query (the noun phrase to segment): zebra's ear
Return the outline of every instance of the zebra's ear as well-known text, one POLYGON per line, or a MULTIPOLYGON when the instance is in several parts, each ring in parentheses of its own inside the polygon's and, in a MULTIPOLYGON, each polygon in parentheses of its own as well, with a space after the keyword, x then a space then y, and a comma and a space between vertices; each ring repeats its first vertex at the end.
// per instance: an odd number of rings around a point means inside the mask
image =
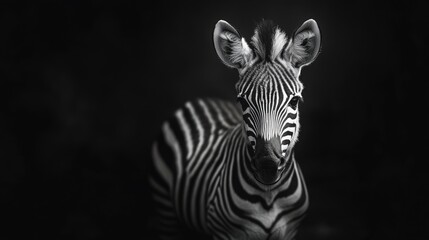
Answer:
POLYGON ((308 65, 313 62, 316 58, 320 50, 321 42, 321 38, 320 31, 317 24, 315 20, 309 19, 302 24, 301 27, 296 30, 291 41, 284 51, 284 58, 290 61, 295 68, 299 68, 308 65))
POLYGON ((244 38, 242 38, 236 29, 234 29, 228 22, 221 20, 216 24, 214 31, 213 39, 215 48, 218 55, 225 65, 232 68, 241 69, 245 67, 250 60, 252 55, 251 50, 246 42, 244 38))

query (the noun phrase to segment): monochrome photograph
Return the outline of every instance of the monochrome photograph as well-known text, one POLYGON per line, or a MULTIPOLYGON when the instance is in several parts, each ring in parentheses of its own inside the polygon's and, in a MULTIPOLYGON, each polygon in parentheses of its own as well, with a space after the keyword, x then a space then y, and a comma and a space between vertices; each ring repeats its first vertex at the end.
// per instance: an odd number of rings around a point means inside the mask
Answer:
POLYGON ((0 93, 2 105, 0 112, 0 143, 1 239, 169 239, 330 240, 429 239, 429 182, 427 171, 429 135, 429 81, 425 71, 429 54, 427 9, 422 1, 202 1, 194 2, 172 1, 7 1, 0 3, 0 93))

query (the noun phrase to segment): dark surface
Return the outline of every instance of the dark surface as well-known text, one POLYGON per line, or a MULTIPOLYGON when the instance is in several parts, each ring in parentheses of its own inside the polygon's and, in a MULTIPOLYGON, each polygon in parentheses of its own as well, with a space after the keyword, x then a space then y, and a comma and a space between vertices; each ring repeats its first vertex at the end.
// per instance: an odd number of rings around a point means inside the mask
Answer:
POLYGON ((212 42, 213 28, 218 19, 226 19, 249 40, 256 23, 263 18, 272 19, 290 34, 310 17, 318 22, 322 35, 322 52, 312 65, 304 69, 301 78, 306 88, 303 93, 305 100, 300 107, 302 129, 296 151, 309 188, 311 203, 308 215, 300 231, 299 239, 429 239, 427 183, 428 115, 429 99, 426 60, 428 55, 426 10, 422 5, 410 1, 398 2, 357 1, 353 4, 281 1, 270 3, 257 2, 193 4, 139 1, 135 2, 75 1, 37 2, 5 1, 0 4, 0 91, 1 101, 0 156, 1 204, 0 215, 3 221, 0 239, 105 239, 144 238, 149 208, 145 176, 150 146, 163 120, 186 100, 206 96, 234 99, 234 85, 238 73, 225 67, 216 56, 212 42))

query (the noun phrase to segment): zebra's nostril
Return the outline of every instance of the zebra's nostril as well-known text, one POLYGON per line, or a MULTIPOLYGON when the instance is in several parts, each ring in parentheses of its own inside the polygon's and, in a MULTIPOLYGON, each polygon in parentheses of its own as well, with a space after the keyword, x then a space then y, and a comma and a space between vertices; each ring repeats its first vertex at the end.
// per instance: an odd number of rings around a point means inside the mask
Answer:
POLYGON ((282 157, 281 159, 280 157, 280 162, 278 167, 278 171, 283 171, 285 169, 286 163, 286 159, 282 157))
POLYGON ((284 167, 286 164, 286 160, 283 156, 281 159, 280 157, 280 162, 279 167, 284 167))

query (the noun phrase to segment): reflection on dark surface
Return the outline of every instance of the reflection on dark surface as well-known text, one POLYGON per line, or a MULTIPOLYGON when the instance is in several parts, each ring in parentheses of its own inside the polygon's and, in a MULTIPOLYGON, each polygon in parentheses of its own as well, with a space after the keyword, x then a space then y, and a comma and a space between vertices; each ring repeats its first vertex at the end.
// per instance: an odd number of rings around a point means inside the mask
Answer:
POLYGON ((305 175, 310 195, 310 208, 297 239, 427 239, 427 196, 423 165, 428 141, 428 81, 419 75, 425 68, 423 62, 428 53, 426 25, 422 6, 410 2, 385 4, 361 1, 354 4, 324 4, 318 1, 302 3, 279 1, 275 3, 233 3, 189 4, 156 2, 150 5, 145 1, 132 2, 70 1, 40 3, 11 1, 0 6, 0 88, 2 100, 0 138, 1 216, 7 221, 0 233, 0 239, 42 238, 113 239, 138 236, 144 239, 149 209, 145 175, 150 146, 163 120, 186 100, 206 96, 233 99, 236 72, 225 68, 217 58, 212 43, 212 31, 217 20, 224 19, 236 26, 242 35, 250 38, 256 22, 263 18, 271 18, 290 34, 307 18, 316 18, 322 32, 322 52, 316 61, 303 72, 301 79, 305 86, 303 103, 300 107, 302 129, 296 155, 305 175))

